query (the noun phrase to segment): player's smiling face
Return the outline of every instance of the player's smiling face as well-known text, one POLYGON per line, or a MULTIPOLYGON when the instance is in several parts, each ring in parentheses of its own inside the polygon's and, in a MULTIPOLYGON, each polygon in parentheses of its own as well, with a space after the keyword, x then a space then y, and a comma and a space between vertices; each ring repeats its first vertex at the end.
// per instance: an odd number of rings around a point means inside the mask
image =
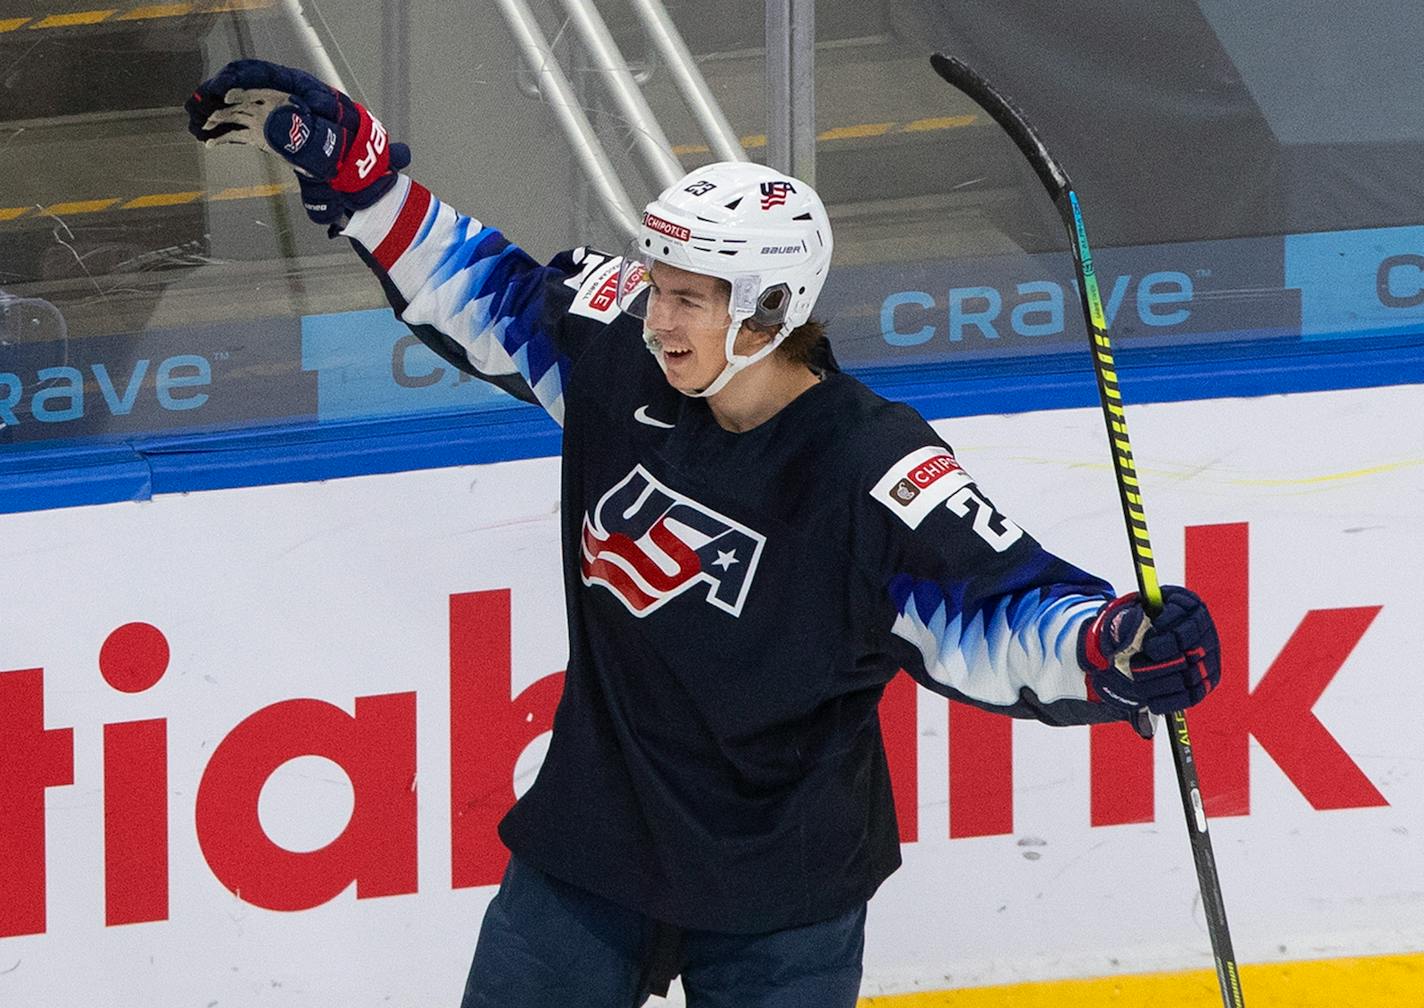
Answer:
POLYGON ((729 312, 729 283, 718 278, 685 270, 660 262, 654 262, 648 274, 649 298, 645 328, 659 341, 667 379, 672 386, 683 392, 696 392, 711 385, 727 364, 725 342, 731 319, 729 312))

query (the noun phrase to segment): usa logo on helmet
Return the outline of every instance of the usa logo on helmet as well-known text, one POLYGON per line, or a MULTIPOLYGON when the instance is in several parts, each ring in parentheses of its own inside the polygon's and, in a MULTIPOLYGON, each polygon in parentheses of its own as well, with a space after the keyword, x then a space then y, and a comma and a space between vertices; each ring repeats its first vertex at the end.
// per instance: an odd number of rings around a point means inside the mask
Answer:
POLYGON ((592 515, 585 514, 582 532, 581 575, 584 585, 600 584, 610 590, 635 617, 644 617, 695 586, 707 585, 706 602, 738 617, 754 576, 766 537, 667 487, 639 465, 600 499, 592 515))
POLYGON ((768 210, 775 206, 785 205, 789 194, 796 192, 794 187, 790 182, 782 180, 760 183, 761 198, 760 203, 762 210, 768 210))

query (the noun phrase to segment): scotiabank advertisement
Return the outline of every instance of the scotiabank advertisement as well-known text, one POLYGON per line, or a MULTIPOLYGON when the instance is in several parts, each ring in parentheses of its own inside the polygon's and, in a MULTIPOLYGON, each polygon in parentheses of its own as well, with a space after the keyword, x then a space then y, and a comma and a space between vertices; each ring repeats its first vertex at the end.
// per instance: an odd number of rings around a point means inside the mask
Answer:
MULTIPOLYGON (((506 861, 494 825, 538 770, 566 659, 558 550, 556 460, 540 460, 203 493, 0 517, 0 552, 8 582, 0 636, 0 1006, 455 1006, 482 916, 506 861)), ((1189 717, 1237 960, 1252 963, 1424 950, 1424 766, 1420 760, 1424 586, 1424 472, 1416 430, 1424 388, 1394 388, 1132 407, 1128 415, 1161 579, 1189 585, 1209 600, 1224 638, 1224 684, 1189 717)), ((1121 727, 1049 729, 950 704, 899 678, 881 711, 894 772, 905 865, 871 902, 864 995, 1211 965, 1210 947, 1167 740, 1146 743, 1121 727)), ((1093 409, 949 420, 938 425, 966 469, 1002 509, 1054 551, 1130 589, 1132 572, 1099 415, 1093 409)))

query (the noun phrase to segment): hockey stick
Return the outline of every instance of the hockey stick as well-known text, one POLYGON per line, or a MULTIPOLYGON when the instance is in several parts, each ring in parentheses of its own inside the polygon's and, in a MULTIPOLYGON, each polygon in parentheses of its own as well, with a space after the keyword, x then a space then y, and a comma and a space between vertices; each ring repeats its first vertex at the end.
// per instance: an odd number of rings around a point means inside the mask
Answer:
MULTIPOLYGON (((978 104, 1007 132, 1030 163, 1057 208, 1069 236, 1083 315, 1090 338, 1097 389, 1111 447, 1117 485, 1132 549, 1135 573, 1140 596, 1149 617, 1162 611, 1162 596, 1153 559, 1107 327, 1079 201, 1068 177, 1019 110, 979 73, 955 58, 936 52, 930 62, 940 76, 978 104)), ((1224 1008, 1245 1008, 1229 932, 1185 712, 1171 713, 1169 736, 1224 1008)))

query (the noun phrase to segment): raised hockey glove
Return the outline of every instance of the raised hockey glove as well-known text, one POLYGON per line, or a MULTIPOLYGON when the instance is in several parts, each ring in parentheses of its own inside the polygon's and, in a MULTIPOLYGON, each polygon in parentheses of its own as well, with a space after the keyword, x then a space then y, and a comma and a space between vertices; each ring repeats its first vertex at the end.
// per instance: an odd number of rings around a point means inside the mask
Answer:
POLYGON ((308 73, 265 61, 248 59, 232 62, 197 88, 184 105, 189 117, 189 132, 209 146, 226 143, 250 145, 281 158, 296 171, 307 215, 317 223, 336 224, 353 212, 370 206, 394 185, 398 171, 410 163, 410 152, 406 144, 389 142, 385 129, 362 105, 308 73))
POLYGON ((1093 689, 1102 700, 1133 714, 1144 707, 1156 715, 1184 709, 1199 702, 1220 680, 1219 636, 1203 600, 1185 587, 1166 586, 1162 589, 1163 609, 1156 617, 1149 620, 1136 592, 1108 601, 1094 618, 1082 625, 1077 654, 1093 689))

